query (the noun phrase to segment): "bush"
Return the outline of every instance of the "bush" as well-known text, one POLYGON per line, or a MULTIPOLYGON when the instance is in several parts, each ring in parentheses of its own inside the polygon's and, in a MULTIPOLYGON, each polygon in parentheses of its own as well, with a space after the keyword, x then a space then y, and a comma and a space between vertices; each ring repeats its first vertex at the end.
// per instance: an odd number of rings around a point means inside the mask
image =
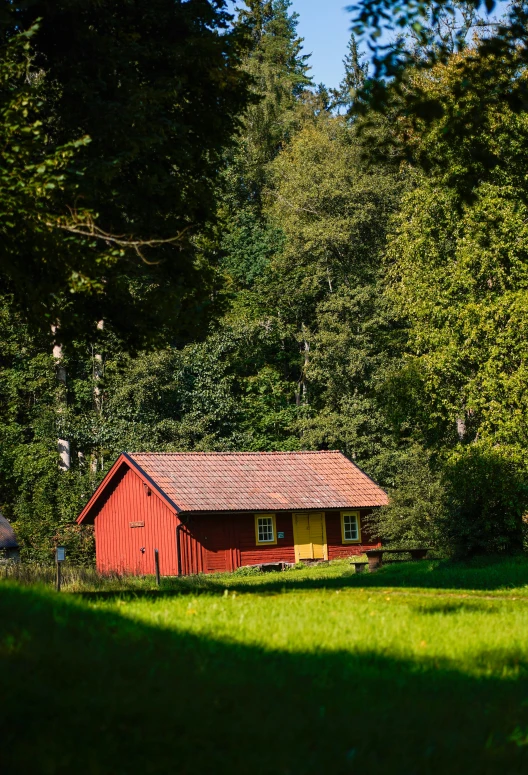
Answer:
POLYGON ((448 458, 435 464, 432 454, 417 445, 409 450, 396 477, 394 490, 390 494, 390 504, 366 519, 369 529, 387 545, 407 547, 427 545, 452 555, 461 557, 482 554, 512 554, 522 551, 528 527, 522 516, 528 512, 528 473, 521 454, 517 457, 501 448, 479 443, 458 445, 448 458))
POLYGON ((232 575, 245 577, 249 576, 253 576, 260 575, 262 572, 259 566, 241 566, 233 571, 232 575))
POLYGON ((499 447, 490 447, 483 444, 472 444, 459 446, 445 464, 446 508, 439 527, 444 540, 454 554, 463 556, 494 553, 512 554, 523 550, 524 515, 528 508, 528 475, 521 455, 517 460, 512 454, 499 447))
POLYGON ((390 504, 364 519, 371 533, 381 539, 384 544, 404 547, 425 546, 440 547, 442 543, 439 531, 444 516, 445 502, 445 490, 440 473, 434 470, 431 454, 418 445, 414 445, 402 460, 400 470, 396 475, 394 488, 390 493, 390 504))
MULTIPOLYGON (((56 546, 65 546, 68 561, 77 567, 91 568, 95 566, 95 539, 93 526, 65 523, 54 526, 47 524, 40 533, 23 531, 17 532, 17 536, 22 539, 21 557, 23 561, 45 565, 54 563, 56 546)), ((13 526, 18 529, 18 522, 13 526)))

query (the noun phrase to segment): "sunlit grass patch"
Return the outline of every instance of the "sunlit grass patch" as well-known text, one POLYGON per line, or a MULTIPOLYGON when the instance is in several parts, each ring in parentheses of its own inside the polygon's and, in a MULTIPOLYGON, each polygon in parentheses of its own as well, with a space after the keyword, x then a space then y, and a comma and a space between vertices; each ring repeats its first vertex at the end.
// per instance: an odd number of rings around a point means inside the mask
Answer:
POLYGON ((159 591, 152 579, 114 578, 105 583, 97 577, 80 585, 81 593, 58 595, 46 588, 0 583, 0 655, 6 701, 0 710, 7 772, 143 773, 147 772, 283 774, 360 773, 505 773, 514 775, 528 772, 528 747, 524 743, 528 722, 528 599, 520 585, 527 563, 518 560, 494 563, 479 561, 461 566, 440 561, 397 565, 359 578, 347 562, 275 573, 228 574, 181 579, 164 579, 159 591), (480 590, 456 586, 470 576, 480 590), (432 588, 429 578, 439 579, 441 589, 432 588))
POLYGON ((486 599, 478 596, 463 600, 392 590, 346 588, 342 590, 301 590, 293 594, 244 594, 226 589, 227 594, 220 596, 204 593, 197 595, 131 599, 128 603, 94 602, 92 606, 105 610, 115 604, 123 614, 143 623, 234 643, 249 644, 268 650, 276 649, 287 652, 358 651, 421 661, 440 660, 443 664, 456 663, 456 669, 472 675, 503 675, 505 664, 518 673, 525 671, 528 654, 525 638, 528 627, 528 600, 516 601, 486 599))

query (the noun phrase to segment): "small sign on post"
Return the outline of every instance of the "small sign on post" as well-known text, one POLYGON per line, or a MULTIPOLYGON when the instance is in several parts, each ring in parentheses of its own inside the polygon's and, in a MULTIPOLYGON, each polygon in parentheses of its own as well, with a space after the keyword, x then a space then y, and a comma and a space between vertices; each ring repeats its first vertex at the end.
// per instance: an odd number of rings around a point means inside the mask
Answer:
POLYGON ((65 547, 56 547, 56 591, 60 593, 61 587, 61 564, 65 561, 66 553, 65 547))

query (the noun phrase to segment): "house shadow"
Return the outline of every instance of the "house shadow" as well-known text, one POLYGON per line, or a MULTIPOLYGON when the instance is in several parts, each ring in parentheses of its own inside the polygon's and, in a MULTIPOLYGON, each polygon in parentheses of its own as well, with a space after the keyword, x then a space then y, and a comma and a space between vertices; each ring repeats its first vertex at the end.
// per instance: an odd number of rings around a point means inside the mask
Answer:
POLYGON ((62 774, 175 773, 179 775, 229 773, 260 775, 319 775, 323 773, 412 774, 517 775, 528 771, 528 665, 519 662, 518 652, 482 655, 498 675, 498 666, 516 668, 519 678, 473 677, 459 672, 452 663, 429 659, 411 661, 372 651, 280 652, 152 626, 109 611, 91 609, 78 599, 5 584, 0 591, 0 652, 2 659, 2 771, 11 775, 22 773, 62 774))

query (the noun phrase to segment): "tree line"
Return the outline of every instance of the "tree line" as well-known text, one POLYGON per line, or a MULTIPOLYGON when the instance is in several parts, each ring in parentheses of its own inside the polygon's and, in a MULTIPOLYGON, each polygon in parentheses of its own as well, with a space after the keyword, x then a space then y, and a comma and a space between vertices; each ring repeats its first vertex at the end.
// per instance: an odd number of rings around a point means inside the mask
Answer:
POLYGON ((410 545, 425 542, 453 553, 521 551, 528 494, 526 450, 526 200, 527 120, 523 105, 503 95, 523 92, 526 68, 485 47, 486 29, 474 15, 447 52, 444 19, 432 19, 432 32, 403 35, 404 67, 389 81, 378 78, 351 36, 339 89, 314 84, 289 0, 248 0, 232 20, 223 2, 150 0, 127 3, 34 0, 3 12, 0 72, 0 130, 4 152, 0 167, 1 292, 0 305, 0 510, 14 522, 27 556, 45 560, 58 540, 80 561, 90 561, 93 537, 72 522, 120 451, 340 449, 391 492, 391 505, 375 517, 374 528, 387 542, 410 545))

